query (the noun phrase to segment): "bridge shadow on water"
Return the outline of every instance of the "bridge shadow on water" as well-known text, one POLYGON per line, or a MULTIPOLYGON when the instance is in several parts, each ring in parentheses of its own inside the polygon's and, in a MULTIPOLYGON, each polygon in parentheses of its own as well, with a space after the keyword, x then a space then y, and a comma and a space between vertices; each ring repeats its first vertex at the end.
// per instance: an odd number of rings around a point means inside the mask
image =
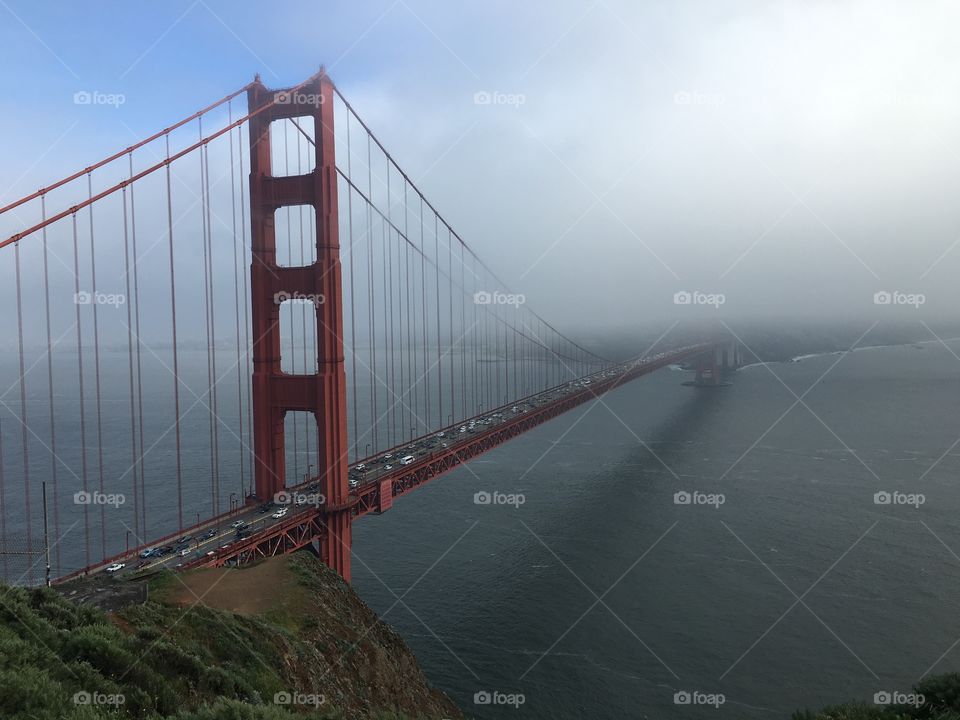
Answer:
MULTIPOLYGON (((725 399, 734 388, 682 389, 678 372, 632 384, 602 399, 604 404, 580 409, 497 451, 474 475, 462 469, 403 512, 395 510, 393 537, 411 532, 421 548, 428 542, 424 536, 449 538, 452 544, 461 532, 471 531, 404 599, 413 611, 398 607, 387 617, 414 647, 431 677, 477 717, 488 717, 483 707, 473 707, 472 694, 486 687, 525 692, 531 702, 523 717, 628 717, 647 704, 642 697, 652 692, 660 699, 676 683, 673 675, 631 635, 652 636, 658 652, 663 652, 663 635, 674 636, 674 622, 658 636, 652 627, 654 607, 672 599, 650 582, 650 574, 674 566, 680 532, 662 539, 645 560, 638 561, 672 525, 678 512, 672 494, 683 489, 714 492, 720 471, 715 463, 703 470, 704 439, 722 416, 725 399), (526 496, 521 507, 463 506, 463 492, 488 488, 493 475, 503 491, 526 496), (445 506, 444 519, 425 524, 423 518, 445 506), (605 601, 614 611, 594 602, 613 586, 605 601), (547 437, 557 443, 541 458, 547 437)), ((400 568, 384 556, 399 552, 396 547, 371 549, 371 567, 393 588, 409 588, 447 546, 435 541, 416 567, 400 568)), ((380 611, 390 607, 396 600, 358 569, 357 588, 380 611)), ((697 513, 715 525, 715 516, 697 513)), ((675 649, 668 662, 678 661, 675 649)))

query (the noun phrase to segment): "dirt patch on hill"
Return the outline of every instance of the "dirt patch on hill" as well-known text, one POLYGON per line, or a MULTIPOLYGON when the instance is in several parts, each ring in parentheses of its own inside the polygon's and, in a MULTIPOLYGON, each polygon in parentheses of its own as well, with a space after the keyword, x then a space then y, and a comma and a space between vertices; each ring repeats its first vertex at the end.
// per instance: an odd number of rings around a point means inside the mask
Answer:
POLYGON ((291 600, 291 595, 300 594, 299 586, 288 566, 289 556, 281 556, 267 559, 255 565, 241 569, 231 568, 203 568, 182 573, 171 582, 156 598, 162 602, 187 607, 198 603, 208 607, 246 615, 263 614, 281 607, 291 600))

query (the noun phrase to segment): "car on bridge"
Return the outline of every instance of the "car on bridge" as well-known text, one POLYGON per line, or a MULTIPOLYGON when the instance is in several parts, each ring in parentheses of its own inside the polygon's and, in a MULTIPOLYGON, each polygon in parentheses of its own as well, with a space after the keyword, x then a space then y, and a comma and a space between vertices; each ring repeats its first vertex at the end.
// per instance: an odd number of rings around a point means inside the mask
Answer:
POLYGON ((286 516, 288 512, 288 507, 283 507, 274 513, 270 516, 275 519, 280 519, 286 516))
POLYGON ((399 461, 401 465, 410 465, 415 461, 415 457, 412 455, 407 455, 403 457, 399 461))
POLYGON ((117 572, 125 567, 125 563, 115 563, 106 567, 105 570, 108 573, 112 574, 117 572))

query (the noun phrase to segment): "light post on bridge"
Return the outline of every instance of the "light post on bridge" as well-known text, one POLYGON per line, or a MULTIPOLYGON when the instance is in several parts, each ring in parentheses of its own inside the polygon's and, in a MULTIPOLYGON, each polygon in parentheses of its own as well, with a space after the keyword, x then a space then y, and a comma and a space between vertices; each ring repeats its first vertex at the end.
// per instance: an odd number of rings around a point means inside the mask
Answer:
POLYGON ((230 514, 234 513, 236 493, 231 491, 229 500, 230 506, 230 514))

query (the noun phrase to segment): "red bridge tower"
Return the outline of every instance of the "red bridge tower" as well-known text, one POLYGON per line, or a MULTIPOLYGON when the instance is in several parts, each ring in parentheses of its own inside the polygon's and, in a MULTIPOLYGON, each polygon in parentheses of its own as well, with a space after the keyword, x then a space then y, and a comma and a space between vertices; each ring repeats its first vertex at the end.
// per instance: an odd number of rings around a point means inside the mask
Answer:
POLYGON ((325 534, 320 543, 322 561, 350 582, 351 514, 349 504, 345 367, 344 363, 342 285, 338 228, 338 204, 334 146, 334 89, 323 69, 316 76, 292 90, 268 90, 258 79, 248 91, 249 112, 264 109, 250 117, 250 191, 252 240, 251 295, 253 343, 253 420, 256 497, 265 502, 285 487, 284 418, 287 411, 305 411, 313 414, 317 423, 318 473, 326 501, 325 534), (322 302, 315 302, 318 374, 289 375, 281 370, 280 296, 322 298, 322 302), (277 209, 301 205, 313 206, 316 217, 316 262, 303 267, 279 267, 276 255, 275 216, 277 209), (271 122, 296 117, 301 126, 312 124, 316 165, 310 174, 274 177, 271 164, 271 122), (285 95, 282 102, 269 104, 279 92, 285 95))

